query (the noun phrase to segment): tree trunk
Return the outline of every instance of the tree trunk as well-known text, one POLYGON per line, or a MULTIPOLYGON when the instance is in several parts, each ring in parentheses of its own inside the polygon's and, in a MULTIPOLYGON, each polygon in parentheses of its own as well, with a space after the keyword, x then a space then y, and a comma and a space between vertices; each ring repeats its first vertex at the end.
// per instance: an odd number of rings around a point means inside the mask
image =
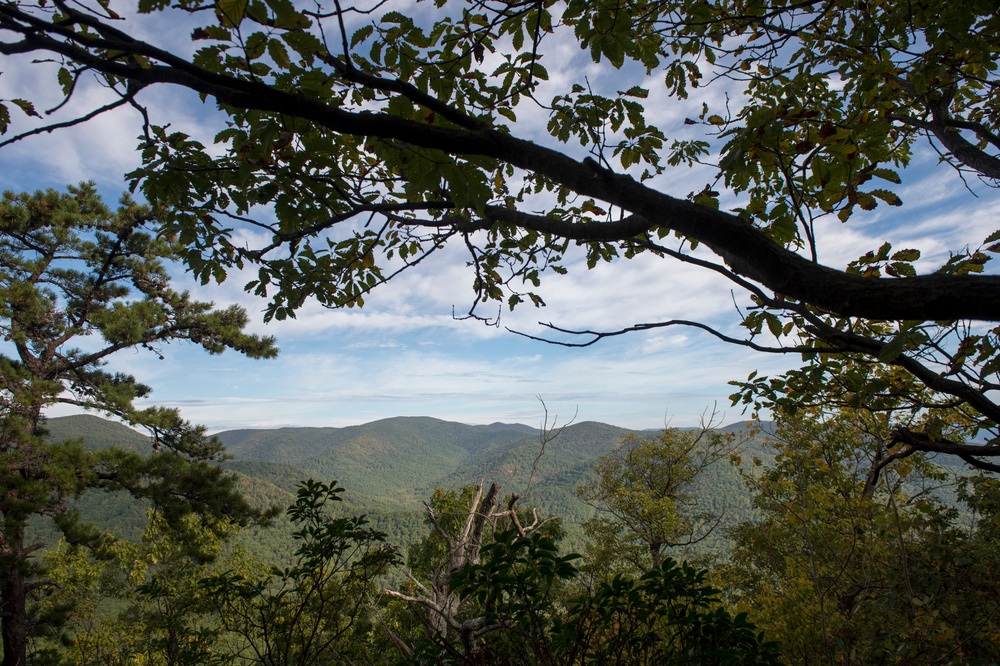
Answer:
POLYGON ((26 666, 27 635, 26 612, 27 587, 18 563, 20 558, 12 555, 20 552, 23 540, 23 531, 19 531, 7 546, 8 552, 4 558, 7 562, 5 569, 0 574, 0 631, 2 631, 3 651, 3 658, 0 666, 26 666))
MULTIPOLYGON (((25 518, 10 514, 12 508, 23 510, 25 506, 37 507, 37 498, 9 488, 3 498, 3 531, 0 535, 0 629, 3 645, 3 658, 0 666, 25 666, 27 649, 27 608, 28 584, 26 580, 26 557, 34 548, 25 550, 25 518)), ((14 415, 12 420, 16 427, 10 431, 8 424, 4 424, 4 453, 18 449, 24 458, 19 462, 4 461, 8 468, 5 474, 31 481, 40 478, 42 461, 38 451, 33 445, 41 418, 41 406, 32 403, 21 396, 26 405, 24 412, 14 415)))

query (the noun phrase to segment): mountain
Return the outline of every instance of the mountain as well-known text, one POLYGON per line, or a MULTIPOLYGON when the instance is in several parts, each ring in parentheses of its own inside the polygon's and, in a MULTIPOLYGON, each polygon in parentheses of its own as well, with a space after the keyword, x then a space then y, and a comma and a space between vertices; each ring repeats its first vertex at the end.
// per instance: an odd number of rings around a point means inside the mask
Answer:
POLYGON ((88 414, 51 418, 44 422, 45 435, 49 441, 60 442, 72 439, 80 439, 88 449, 117 448, 129 451, 148 452, 152 450, 152 443, 150 438, 120 423, 88 414))
POLYGON ((576 488, 588 479, 599 457, 608 454, 631 431, 602 423, 584 422, 566 427, 544 443, 540 432, 506 446, 493 446, 467 458, 446 479, 447 487, 457 487, 483 479, 501 484, 506 492, 513 492, 522 496, 524 503, 541 507, 548 515, 563 515, 569 523, 579 523, 591 516, 592 509, 576 497, 576 488))
MULTIPOLYGON (((365 513, 376 527, 388 533, 393 542, 404 546, 422 537, 426 530, 422 503, 436 487, 455 489, 482 481, 500 483, 505 493, 519 493, 523 504, 538 507, 546 516, 561 515, 570 535, 570 547, 579 546, 580 526, 595 510, 577 497, 576 488, 590 479, 600 457, 615 449, 626 435, 655 436, 653 432, 638 432, 597 422, 581 422, 547 434, 527 425, 498 423, 474 426, 425 417, 396 417, 344 428, 286 428, 266 430, 229 430, 216 435, 231 458, 221 464, 238 475, 243 492, 258 506, 287 506, 293 501, 297 483, 306 478, 336 481, 346 489, 342 510, 348 513, 365 513)), ((46 426, 52 441, 79 437, 87 447, 119 446, 134 451, 150 451, 150 439, 121 424, 86 415, 48 419, 46 426)), ((699 497, 706 509, 726 512, 725 524, 750 517, 749 499, 737 471, 726 461, 720 461, 705 472, 699 484, 699 497)), ((125 536, 137 537, 144 522, 145 507, 124 497, 90 492, 81 501, 81 510, 95 522, 125 536)), ((252 530, 239 539, 248 547, 279 555, 286 547, 290 526, 281 521, 273 531, 252 530)), ((722 429, 745 439, 740 452, 745 456, 768 457, 761 441, 751 437, 744 422, 722 429)), ((725 542, 716 537, 707 543, 709 551, 723 547, 725 542)))
POLYGON ((397 417, 344 428, 285 428, 273 430, 239 430, 222 432, 216 435, 236 462, 253 461, 292 465, 318 478, 337 481, 353 495, 379 500, 380 505, 404 510, 417 508, 435 486, 444 484, 459 464, 486 451, 515 444, 535 429, 505 425, 472 426, 425 417, 397 417))
MULTIPOLYGON (((397 417, 344 428, 294 428, 226 431, 217 435, 234 459, 226 465, 247 474, 264 474, 279 486, 280 469, 337 482, 348 490, 345 495, 377 522, 402 520, 415 528, 410 541, 424 534, 422 501, 428 498, 435 487, 455 489, 482 481, 499 483, 505 493, 518 493, 524 505, 539 507, 546 516, 561 515, 573 542, 579 544, 580 524, 594 515, 594 509, 578 497, 575 489, 592 478, 598 459, 612 451, 626 435, 655 436, 655 432, 638 432, 602 423, 582 422, 549 434, 521 424, 466 425, 424 417, 397 417)), ((721 460, 704 472, 697 491, 705 509, 724 514, 723 526, 744 520, 752 515, 749 499, 738 471, 726 460, 721 460)), ((743 422, 721 429, 741 441, 740 451, 743 457, 768 459, 767 448, 743 422)), ((713 551, 725 548, 721 530, 703 545, 713 551)))

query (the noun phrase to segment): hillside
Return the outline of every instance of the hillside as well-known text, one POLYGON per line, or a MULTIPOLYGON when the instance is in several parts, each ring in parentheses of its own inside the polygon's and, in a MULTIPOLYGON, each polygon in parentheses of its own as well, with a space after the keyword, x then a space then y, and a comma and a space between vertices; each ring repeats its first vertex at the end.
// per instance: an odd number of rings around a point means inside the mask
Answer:
MULTIPOLYGON (((347 489, 347 498, 382 526, 401 521, 414 529, 399 528, 405 544, 424 533, 422 503, 436 487, 455 489, 481 481, 500 483, 505 493, 518 493, 525 504, 539 507, 546 515, 562 515, 571 537, 578 537, 580 523, 594 515, 594 509, 577 497, 576 488, 590 479, 600 456, 607 455, 631 430, 601 423, 585 422, 571 425, 543 443, 541 431, 527 426, 506 424, 471 426, 423 417, 400 417, 347 428, 295 428, 227 431, 217 435, 234 459, 226 467, 248 474, 261 474, 277 485, 288 488, 288 482, 280 481, 281 470, 338 482, 347 489)), ((699 497, 706 510, 724 514, 723 526, 751 518, 750 501, 737 471, 724 459, 706 470, 699 484, 699 497)), ((745 422, 724 428, 742 441, 741 452, 745 458, 767 456, 761 440, 749 437, 745 422)), ((704 545, 713 552, 726 546, 721 531, 704 545)), ((641 432, 639 436, 652 437, 656 432, 641 432)))
POLYGON ((117 448, 130 451, 147 452, 151 450, 151 441, 149 437, 122 424, 88 414, 46 419, 44 425, 47 440, 57 442, 79 438, 88 449, 117 448))
MULTIPOLYGON (((519 424, 466 425, 425 417, 397 417, 344 428, 287 428, 268 430, 232 430, 217 434, 231 458, 222 465, 239 475, 244 492, 257 506, 285 506, 293 501, 297 482, 308 477, 337 481, 346 488, 344 512, 365 513, 378 528, 389 533, 394 542, 404 546, 425 534, 422 503, 436 487, 455 489, 482 481, 500 483, 505 493, 518 493, 526 504, 539 507, 545 514, 563 516, 573 546, 579 539, 579 525, 595 511, 576 496, 577 487, 591 478, 599 457, 610 452, 630 430, 597 422, 574 423, 543 443, 540 430, 519 424)), ((87 447, 119 446, 136 451, 149 450, 149 439, 125 426, 88 415, 52 418, 46 424, 51 440, 81 438, 87 447)), ((750 518, 749 499, 736 470, 724 460, 706 471, 699 485, 699 496, 706 509, 724 513, 726 525, 750 518)), ((80 500, 81 512, 97 523, 117 533, 133 537, 142 529, 145 507, 125 497, 91 493, 80 500)), ((250 547, 256 540, 262 553, 280 554, 290 526, 279 523, 274 530, 249 532, 239 540, 250 547)), ((750 439, 741 446, 744 456, 765 456, 760 440, 750 439)), ((745 436, 746 424, 734 424, 724 430, 745 436)), ((722 548, 721 533, 707 544, 710 551, 722 548)), ((640 436, 653 437, 655 432, 641 432, 640 436)))
POLYGON ((222 432, 217 435, 235 461, 276 463, 295 466, 315 477, 337 481, 353 495, 378 500, 378 504, 403 510, 418 507, 429 491, 442 484, 459 463, 492 447, 509 445, 524 439, 526 427, 497 424, 486 426, 471 426, 425 417, 399 417, 346 428, 285 428, 274 430, 239 430, 222 432))

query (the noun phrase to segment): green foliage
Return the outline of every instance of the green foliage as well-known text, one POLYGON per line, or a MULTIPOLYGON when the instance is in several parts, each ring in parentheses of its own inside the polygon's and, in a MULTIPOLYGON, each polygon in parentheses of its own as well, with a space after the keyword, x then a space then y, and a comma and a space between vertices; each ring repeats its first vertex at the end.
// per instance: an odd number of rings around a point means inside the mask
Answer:
MULTIPOLYGON (((384 505, 399 510, 412 510, 436 486, 449 486, 470 483, 482 476, 482 468, 455 480, 450 473, 468 462, 479 463, 491 449, 505 450, 529 437, 522 429, 485 426, 470 426, 421 417, 408 417, 382 420, 360 426, 341 428, 283 428, 279 430, 239 430, 220 433, 219 437, 233 456, 242 461, 257 460, 295 465, 312 476, 322 478, 335 473, 359 498, 384 498, 384 505)), ((304 476, 292 480, 301 481, 304 476)))
MULTIPOLYGON (((547 515, 560 515, 574 525, 588 518, 593 510, 576 496, 575 488, 590 475, 598 457, 609 452, 629 430, 591 422, 570 425, 545 446, 545 453, 535 464, 540 452, 540 432, 527 426, 471 426, 426 418, 404 417, 343 428, 284 428, 277 430, 234 430, 217 434, 235 460, 224 463, 228 468, 262 476, 285 488, 308 476, 318 477, 334 471, 343 476, 345 486, 359 489, 345 500, 373 517, 386 511, 403 512, 417 517, 417 525, 425 519, 419 508, 422 498, 430 496, 436 488, 458 489, 486 478, 500 478, 506 491, 519 493, 525 501, 544 510, 547 515), (295 465, 300 470, 252 469, 250 461, 295 465)), ((419 530, 402 542, 407 544, 422 534, 419 530)))
MULTIPOLYGON (((443 562, 449 562, 449 548, 458 548, 470 517, 470 512, 474 515, 481 515, 484 509, 473 505, 477 495, 482 491, 481 486, 467 485, 456 491, 435 488, 429 501, 425 503, 428 512, 423 516, 424 536, 410 543, 407 554, 407 566, 411 575, 419 579, 428 580, 440 574, 439 568, 443 562)), ((546 520, 537 531, 555 544, 565 536, 561 518, 546 520)), ((530 509, 517 507, 516 510, 520 520, 530 525, 537 514, 537 508, 530 509)), ((484 547, 492 543, 496 528, 482 531, 480 544, 484 547)), ((500 506, 515 506, 517 498, 498 498, 500 506)))
POLYGON ((568 616, 559 626, 564 641, 572 640, 573 650, 579 654, 580 663, 607 664, 780 664, 777 644, 766 640, 744 613, 734 615, 720 602, 720 592, 707 584, 707 572, 668 558, 637 579, 623 574, 603 583, 592 593, 570 601, 568 616))
MULTIPOLYGON (((176 235, 189 268, 204 282, 254 267, 246 290, 270 299, 266 318, 290 318, 310 297, 329 307, 362 307, 371 290, 415 267, 452 241, 466 249, 473 296, 469 315, 489 301, 499 306, 545 305, 538 288, 546 275, 644 256, 700 265, 739 286, 746 346, 781 353, 804 353, 821 381, 833 357, 847 356, 902 371, 891 393, 933 397, 930 409, 960 401, 970 428, 997 436, 1000 345, 995 322, 1000 311, 1000 279, 988 269, 998 238, 964 238, 937 270, 919 264, 917 250, 880 244, 846 267, 822 267, 817 224, 824 218, 844 221, 904 203, 898 192, 911 157, 929 140, 946 165, 994 184, 1000 177, 999 19, 992 1, 808 2, 725 0, 615 0, 491 4, 470 0, 436 0, 434 12, 373 2, 346 8, 335 2, 302 9, 287 0, 139 0, 139 14, 124 18, 107 6, 56 10, 28 2, 11 2, 0 20, 0 53, 59 63, 37 79, 71 103, 90 74, 119 98, 90 115, 11 137, 12 141, 137 102, 134 91, 166 83, 184 86, 221 110, 212 141, 197 140, 177 122, 144 123, 131 185, 156 206, 167 237, 176 235), (175 15, 192 22, 193 53, 171 54, 137 36, 152 33, 143 22, 169 21, 175 15), (735 85, 672 127, 660 127, 663 95, 677 106, 701 85, 735 85), (580 67, 550 78, 548 68, 573 43, 596 65, 617 70, 601 87, 580 67), (709 169, 706 187, 687 194, 665 191, 679 179, 655 177, 696 163, 709 169), (542 133, 517 121, 536 106, 548 113, 542 133), (262 231, 251 247, 244 230, 262 231)), ((795 376, 735 396, 744 405, 796 399, 795 376)), ((157 314, 142 308, 126 308, 105 327, 112 340, 136 340, 131 320, 157 314)), ((37 112, 32 100, 18 98, 0 102, 0 133, 37 112)), ((934 430, 908 433, 911 445, 925 451, 947 448, 934 430)), ((812 396, 820 399, 830 383, 815 381, 812 396)), ((989 462, 970 454, 966 462, 989 470, 989 462)), ((675 318, 657 326, 703 325, 675 318)))
POLYGON ((996 566, 996 549, 985 530, 970 531, 959 524, 957 512, 942 505, 933 491, 948 480, 943 470, 919 454, 890 460, 883 447, 890 437, 883 419, 865 412, 843 412, 822 421, 806 414, 783 420, 776 443, 776 464, 747 475, 761 519, 733 529, 732 566, 724 577, 729 594, 750 612, 751 618, 782 646, 782 654, 788 664, 829 663, 978 663, 996 653, 996 629, 992 611, 996 592, 987 571, 996 566))
POLYGON ((560 556, 553 541, 537 532, 523 535, 514 530, 496 533, 493 543, 483 548, 482 562, 454 572, 452 579, 456 592, 483 614, 477 641, 444 652, 445 647, 435 643, 417 656, 431 660, 464 648, 465 663, 554 664, 778 664, 775 644, 766 642, 744 615, 732 616, 720 603, 718 591, 705 584, 706 573, 668 559, 638 579, 622 574, 591 589, 566 587, 579 575, 575 554, 560 556))
POLYGON ((694 483, 697 476, 729 451, 731 441, 722 433, 705 430, 687 431, 667 429, 655 439, 640 439, 635 435, 627 435, 610 454, 601 457, 595 468, 597 479, 577 489, 580 496, 598 509, 599 515, 583 524, 591 541, 590 560, 595 571, 612 572, 624 564, 644 571, 659 566, 667 549, 679 546, 689 546, 705 538, 717 526, 720 517, 698 510, 694 483))
POLYGON ((229 660, 249 660, 253 663, 268 665, 306 665, 372 659, 362 638, 368 630, 366 610, 376 582, 397 560, 397 550, 385 543, 385 534, 370 528, 364 516, 336 518, 331 515, 331 504, 340 502, 343 488, 308 479, 299 486, 295 502, 285 511, 297 528, 293 536, 297 544, 291 566, 266 569, 250 562, 200 581, 201 588, 214 604, 219 625, 229 636, 226 649, 229 660))
MULTIPOLYGON (((821 326, 829 335, 830 343, 806 339, 810 336, 800 331, 795 334, 804 342, 803 366, 772 378, 753 373, 744 381, 730 382, 738 389, 730 398, 755 412, 764 409, 793 414, 800 410, 830 409, 867 410, 885 415, 897 428, 894 441, 913 451, 951 453, 956 440, 993 439, 996 434, 996 417, 985 392, 994 380, 988 379, 998 368, 992 359, 998 348, 998 330, 977 332, 965 322, 926 322, 915 320, 895 323, 826 317, 818 324, 800 318, 787 326, 783 335, 798 327, 821 326), (871 356, 856 351, 861 344, 867 345, 879 363, 873 363, 871 356), (977 377, 970 386, 962 383, 967 377, 977 377), (842 353, 845 347, 853 353, 842 353)), ((891 255, 887 244, 858 263, 857 270, 887 270, 898 257, 913 257, 904 250, 891 255)), ((972 466, 990 469, 990 463, 975 456, 991 456, 992 445, 970 449, 961 459, 972 466)))
POLYGON ((467 520, 474 497, 479 487, 467 484, 460 491, 435 488, 427 504, 428 512, 423 518, 426 535, 422 539, 412 542, 409 546, 407 554, 407 566, 413 575, 425 579, 430 578, 438 565, 448 559, 448 543, 445 538, 453 541, 459 538, 467 520), (436 529, 430 515, 437 524, 436 529))
MULTIPOLYGON (((216 434, 234 459, 223 461, 222 467, 237 474, 239 491, 257 508, 291 504, 299 481, 319 475, 321 469, 340 469, 364 490, 344 497, 344 510, 352 514, 365 513, 375 528, 388 534, 390 543, 414 546, 428 536, 426 513, 422 510, 419 497, 437 497, 437 491, 426 489, 431 483, 442 488, 461 489, 483 478, 501 478, 505 491, 518 493, 525 504, 538 508, 544 516, 559 516, 563 547, 583 553, 588 545, 581 525, 594 517, 594 508, 579 498, 575 489, 596 479, 593 470, 601 457, 613 451, 628 430, 597 423, 572 424, 545 445, 545 454, 536 462, 541 447, 537 429, 512 425, 474 426, 408 417, 343 428, 284 428, 277 430, 235 430, 216 434), (432 468, 420 463, 406 473, 411 458, 436 461, 432 468)), ((699 472, 691 487, 699 512, 722 516, 721 527, 753 518, 749 497, 737 471, 723 458, 699 472)), ((88 491, 75 504, 84 518, 121 538, 139 539, 143 531, 145 507, 128 496, 88 491)), ((84 415, 49 420, 50 440, 82 436, 84 447, 95 448, 104 440, 139 452, 152 450, 150 440, 123 426, 84 415)), ((281 562, 293 549, 291 524, 279 517, 273 529, 248 528, 232 538, 264 562, 281 562)), ((685 555, 724 554, 729 544, 718 527, 704 540, 692 545, 685 555)), ((741 442, 740 452, 746 458, 763 455, 758 440, 750 439, 744 423, 730 427, 741 442)), ((57 535, 46 531, 42 539, 57 540, 57 535)), ((466 511, 467 505, 443 511, 466 511)))
MULTIPOLYGON (((211 606, 197 584, 214 567, 190 558, 186 535, 176 534, 159 514, 151 513, 146 531, 140 543, 114 540, 96 551, 70 546, 64 542, 47 554, 47 585, 35 611, 41 614, 67 613, 61 627, 49 625, 46 634, 34 641, 31 659, 37 663, 70 663, 84 665, 140 664, 172 666, 224 663, 217 652, 218 633, 210 616, 211 606)), ((210 551, 215 557, 223 552, 223 540, 211 531, 200 527, 192 515, 187 530, 197 532, 203 552, 210 551)))
POLYGON ((44 434, 47 441, 54 443, 77 439, 88 450, 112 448, 148 455, 153 449, 151 438, 138 431, 118 423, 90 414, 78 414, 72 416, 47 418, 44 422, 44 434))
MULTIPOLYGON (((481 648, 475 644, 463 646, 468 659, 483 659, 479 652, 484 649, 488 660, 516 663, 556 663, 550 636, 553 618, 559 607, 558 593, 563 582, 576 577, 578 570, 572 562, 580 556, 573 554, 560 556, 554 540, 536 531, 523 536, 513 529, 494 533, 492 542, 483 546, 481 563, 468 565, 452 573, 452 589, 466 607, 465 615, 479 618, 474 624, 481 628, 492 628, 494 632, 482 638, 485 645, 481 648)), ((440 653, 443 646, 435 644, 429 654, 440 653)))
MULTIPOLYGON (((959 522, 958 514, 935 499, 948 476, 920 453, 895 459, 873 472, 894 450, 885 416, 876 411, 823 414, 805 408, 787 418, 769 447, 735 452, 733 462, 743 464, 760 519, 736 528, 731 561, 719 572, 705 571, 667 557, 646 572, 592 577, 576 556, 557 546, 558 532, 500 530, 485 540, 480 561, 452 572, 450 583, 462 607, 455 619, 468 633, 426 634, 404 607, 377 603, 375 571, 387 572, 388 541, 363 518, 336 518, 329 507, 344 504, 337 484, 310 483, 301 487, 288 515, 295 518, 294 558, 274 569, 238 551, 216 565, 202 563, 187 547, 195 533, 168 531, 168 524, 157 517, 142 544, 106 541, 107 560, 95 560, 82 548, 56 552, 48 577, 57 582, 34 611, 51 631, 32 645, 36 662, 109 663, 186 663, 234 662, 261 663, 320 660, 325 640, 328 659, 366 663, 476 663, 551 664, 774 663, 854 663, 931 662, 978 663, 996 653, 995 587, 989 583, 998 564, 996 486, 991 476, 970 477, 958 493, 974 517, 973 530, 959 522), (406 659, 389 646, 398 639, 414 648, 406 659), (369 546, 377 553, 367 569, 355 569, 369 546), (321 592, 316 583, 318 570, 333 574, 321 592), (74 642, 62 647, 59 630, 74 642)), ((435 492, 429 502, 443 531, 456 541, 467 519, 474 489, 435 492)), ((446 549, 437 531, 410 555, 418 580, 447 558, 446 549)), ((697 434, 680 432, 645 443, 660 454, 685 450, 697 434)), ((205 546, 219 541, 203 530, 205 546)), ((190 530, 202 529, 192 514, 190 530)))
POLYGON ((0 355, 0 512, 0 584, 5 664, 23 663, 28 628, 25 623, 31 581, 44 569, 31 554, 42 545, 25 541, 29 519, 48 518, 70 544, 101 548, 108 540, 74 511, 71 502, 89 490, 126 491, 137 500, 148 500, 195 559, 210 559, 214 554, 206 549, 201 530, 225 533, 231 525, 266 520, 268 513, 248 505, 235 488, 235 479, 213 463, 221 457, 223 447, 202 429, 182 420, 176 410, 155 407, 140 409, 133 403, 151 390, 129 375, 102 370, 106 357, 126 349, 151 349, 176 340, 188 340, 215 354, 231 348, 252 357, 270 357, 276 353, 272 340, 245 334, 246 312, 236 307, 218 310, 170 288, 165 262, 177 260, 179 246, 156 234, 157 214, 125 197, 116 213, 105 207, 89 183, 65 193, 4 194, 0 204, 0 330, 10 345, 8 354, 0 355), (152 432, 152 451, 84 447, 79 440, 45 441, 43 409, 64 402, 112 416, 152 432))

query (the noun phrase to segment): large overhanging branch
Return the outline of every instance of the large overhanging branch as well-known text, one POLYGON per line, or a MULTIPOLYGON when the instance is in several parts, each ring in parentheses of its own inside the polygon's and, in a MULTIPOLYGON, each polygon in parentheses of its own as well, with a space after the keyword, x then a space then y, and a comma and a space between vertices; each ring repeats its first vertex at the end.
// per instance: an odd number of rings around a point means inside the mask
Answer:
POLYGON ((491 129, 468 129, 428 124, 377 112, 354 112, 332 107, 301 94, 280 90, 258 82, 208 71, 184 59, 130 37, 90 16, 85 23, 95 31, 82 34, 74 31, 69 23, 52 23, 26 13, 13 4, 0 5, 0 29, 21 34, 21 41, 0 44, 0 53, 13 54, 40 52, 60 55, 92 70, 124 79, 140 87, 161 83, 175 84, 217 100, 221 105, 275 113, 306 120, 338 133, 395 140, 456 155, 486 156, 542 176, 583 196, 594 197, 633 214, 621 222, 580 223, 556 218, 542 218, 529 228, 585 243, 627 241, 639 234, 665 229, 702 243, 724 259, 733 272, 761 284, 776 293, 841 315, 890 320, 945 320, 966 319, 1000 321, 1000 277, 975 275, 931 275, 902 279, 861 277, 819 265, 777 244, 744 219, 653 190, 627 176, 614 173, 591 160, 578 161, 558 151, 491 129), (129 60, 130 54, 148 59, 142 65, 129 60), (97 53, 126 53, 113 60, 97 53))
MULTIPOLYGON (((954 442, 941 438, 931 437, 925 433, 917 432, 904 428, 899 428, 893 432, 892 437, 893 444, 902 444, 907 446, 910 450, 923 452, 948 454, 957 456, 971 466, 995 473, 1000 473, 1000 464, 984 461, 979 458, 986 457, 994 458, 1000 456, 1000 447, 988 445, 962 444, 954 442)), ((905 450, 899 457, 908 454, 905 450)))
POLYGON ((890 119, 924 130, 935 137, 960 164, 968 167, 988 178, 1000 180, 1000 159, 981 149, 968 140, 959 131, 963 129, 970 130, 991 144, 995 145, 997 138, 980 124, 952 119, 945 104, 931 105, 931 119, 925 120, 899 114, 893 114, 890 119))
MULTIPOLYGON (((934 391, 954 396, 967 403, 980 413, 995 422, 1000 424, 1000 407, 984 393, 969 385, 950 378, 921 363, 916 359, 906 354, 900 354, 888 363, 905 370, 934 391)), ((882 354, 887 343, 845 331, 841 331, 828 326, 819 326, 813 325, 808 328, 818 339, 840 347, 840 351, 861 353, 877 359, 882 354)))

